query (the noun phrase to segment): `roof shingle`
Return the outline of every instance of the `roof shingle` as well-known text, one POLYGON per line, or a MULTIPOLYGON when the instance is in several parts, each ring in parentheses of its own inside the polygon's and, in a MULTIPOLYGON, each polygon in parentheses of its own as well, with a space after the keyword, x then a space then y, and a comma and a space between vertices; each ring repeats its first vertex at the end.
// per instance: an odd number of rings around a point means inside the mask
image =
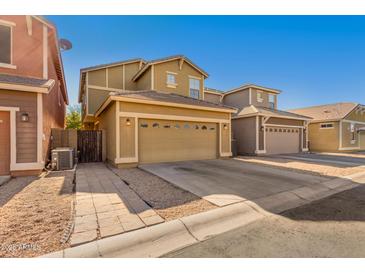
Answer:
POLYGON ((47 79, 43 79, 28 77, 11 75, 7 74, 0 74, 0 82, 12 84, 16 84, 23 85, 39 87, 46 87, 46 85, 49 80, 47 79))
POLYGON ((337 120, 345 118, 358 104, 357 103, 347 102, 343 102, 339 103, 323 105, 322 105, 304 108, 289 110, 294 113, 311 117, 314 121, 337 120))
POLYGON ((160 102, 167 102, 181 104, 192 105, 196 106, 209 107, 221 109, 227 109, 236 110, 235 108, 231 107, 221 104, 213 103, 189 97, 171 93, 159 92, 152 90, 145 90, 143 91, 134 91, 112 92, 109 94, 112 96, 117 96, 137 99, 153 101, 160 102))

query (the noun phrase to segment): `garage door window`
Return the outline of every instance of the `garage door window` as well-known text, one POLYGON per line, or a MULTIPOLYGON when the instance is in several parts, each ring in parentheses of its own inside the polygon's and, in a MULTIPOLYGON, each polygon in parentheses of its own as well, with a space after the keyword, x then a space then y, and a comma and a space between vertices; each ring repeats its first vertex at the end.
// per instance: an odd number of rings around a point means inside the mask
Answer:
POLYGON ((191 127, 187 124, 185 124, 184 127, 185 129, 189 129, 191 127))
POLYGON ((159 123, 155 123, 151 126, 154 128, 159 128, 159 123))
POLYGON ((180 129, 180 125, 179 124, 175 124, 174 128, 175 126, 175 129, 180 129))
POLYGON ((213 127, 211 127, 210 130, 214 131, 216 129, 213 127))
POLYGON ((170 125, 164 125, 164 128, 170 128, 170 125))
POLYGON ((199 126, 197 124, 195 127, 196 130, 199 130, 199 126))
POLYGON ((142 125, 141 123, 141 128, 148 128, 148 124, 143 123, 142 125))

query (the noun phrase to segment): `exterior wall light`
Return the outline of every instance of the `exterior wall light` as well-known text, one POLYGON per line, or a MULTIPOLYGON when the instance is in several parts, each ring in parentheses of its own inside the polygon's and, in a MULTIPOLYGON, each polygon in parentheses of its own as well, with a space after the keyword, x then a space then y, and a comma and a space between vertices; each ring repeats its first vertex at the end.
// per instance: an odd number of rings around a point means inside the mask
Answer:
POLYGON ((225 124, 223 127, 224 130, 227 130, 228 128, 229 127, 225 124))
POLYGON ((126 120, 126 126, 130 126, 131 124, 130 119, 128 117, 126 120))
POLYGON ((24 122, 28 122, 29 120, 29 114, 27 113, 22 113, 21 116, 21 121, 24 122))

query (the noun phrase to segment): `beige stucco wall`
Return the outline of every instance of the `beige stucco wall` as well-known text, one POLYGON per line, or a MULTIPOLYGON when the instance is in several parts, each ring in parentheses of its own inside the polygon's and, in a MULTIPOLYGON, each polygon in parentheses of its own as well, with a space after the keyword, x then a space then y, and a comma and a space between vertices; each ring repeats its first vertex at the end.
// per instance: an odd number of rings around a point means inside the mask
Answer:
POLYGON ((230 148, 231 140, 230 136, 231 128, 231 124, 229 123, 222 123, 221 128, 221 137, 220 135, 221 141, 221 152, 224 153, 230 153, 231 151, 231 146, 230 148), (224 126, 228 127, 225 130, 224 126))
POLYGON ((240 91, 239 91, 225 95, 223 98, 223 104, 237 108, 239 110, 240 110, 246 106, 249 106, 249 89, 245 89, 240 91))
POLYGON ((116 105, 114 102, 109 105, 107 109, 103 111, 101 115, 98 117, 99 125, 99 129, 101 130, 105 130, 106 140, 106 156, 107 160, 113 163, 116 157, 116 105))
POLYGON ((125 158, 129 158, 136 157, 135 152, 135 127, 137 126, 133 117, 121 117, 119 118, 120 126, 120 157, 125 158), (127 125, 127 119, 129 119, 129 121, 130 125, 127 125))
POLYGON ((355 123, 354 122, 354 127, 355 131, 354 134, 355 140, 352 144, 352 137, 353 133, 351 131, 351 123, 349 122, 344 122, 343 120, 342 125, 342 147, 345 148, 351 148, 358 149, 360 144, 360 140, 359 139, 360 137, 358 132, 356 131, 360 128, 364 126, 363 125, 355 123))
POLYGON ((203 97, 203 75, 194 68, 189 64, 185 62, 184 63, 180 71, 179 64, 179 60, 173 60, 171 61, 157 64, 153 65, 154 67, 154 89, 160 91, 164 91, 166 92, 179 94, 185 96, 189 96, 189 76, 199 77, 200 81, 200 99, 204 98, 203 97), (167 71, 176 73, 176 81, 177 85, 175 89, 167 86, 167 71))
POLYGON ((208 118, 223 119, 230 120, 230 113, 226 113, 210 111, 203 110, 187 109, 174 107, 143 104, 135 103, 120 102, 120 110, 123 112, 133 112, 151 114, 171 115, 178 116, 186 116, 193 117, 208 118))
POLYGON ((139 77, 137 83, 137 90, 150 90, 152 89, 151 76, 151 67, 139 77))
POLYGON ((106 90, 97 89, 93 89, 89 88, 88 91, 88 114, 94 115, 95 113, 106 99, 109 95, 110 91, 106 90))
POLYGON ((337 122, 331 122, 335 125, 334 126, 333 128, 323 129, 319 128, 321 123, 311 123, 308 128, 309 132, 308 131, 309 149, 312 151, 338 151, 339 145, 339 123, 337 122))
POLYGON ((121 65, 119 66, 111 67, 107 69, 108 81, 108 87, 110 88, 123 89, 123 80, 124 82, 123 75, 123 65, 121 65))
POLYGON ((247 118, 233 119, 232 121, 232 125, 233 139, 236 139, 237 147, 237 151, 239 155, 246 154, 254 154, 256 149, 256 117, 249 117, 247 118))
POLYGON ((105 87, 106 85, 106 69, 101 69, 99 70, 91 71, 87 73, 88 80, 88 84, 91 85, 93 85, 105 87))
POLYGON ((266 124, 286 125, 291 126, 302 126, 304 125, 304 121, 301 120, 287 119, 272 117, 267 120, 266 124))
POLYGON ((204 95, 204 100, 209 102, 217 104, 221 103, 221 101, 222 95, 209 93, 207 92, 205 92, 204 95))

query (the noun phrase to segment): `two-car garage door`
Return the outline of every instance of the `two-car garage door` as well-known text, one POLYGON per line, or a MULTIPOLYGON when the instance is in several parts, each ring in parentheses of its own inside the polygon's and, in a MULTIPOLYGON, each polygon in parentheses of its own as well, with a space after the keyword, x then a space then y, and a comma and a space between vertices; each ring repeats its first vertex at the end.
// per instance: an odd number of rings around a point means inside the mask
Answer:
POLYGON ((297 153, 300 151, 300 130, 297 128, 273 127, 266 127, 266 150, 267 154, 276 154, 297 153))
POLYGON ((140 119, 138 125, 138 136, 139 142, 138 146, 139 156, 139 163, 145 163, 178 161, 191 160, 214 159, 218 157, 218 125, 214 123, 190 122, 166 120, 140 119))

